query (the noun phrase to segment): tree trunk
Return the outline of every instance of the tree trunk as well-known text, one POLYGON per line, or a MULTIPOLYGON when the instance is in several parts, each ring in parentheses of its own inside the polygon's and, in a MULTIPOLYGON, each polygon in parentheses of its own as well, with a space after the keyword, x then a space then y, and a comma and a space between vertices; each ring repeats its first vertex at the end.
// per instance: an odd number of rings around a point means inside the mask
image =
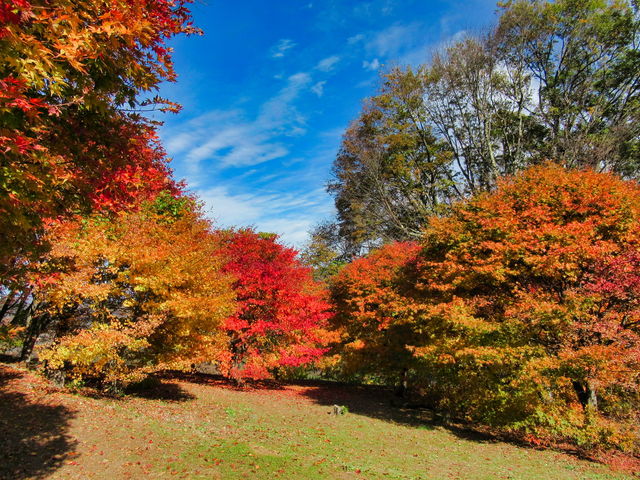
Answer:
POLYGON ((588 399, 587 402, 588 407, 590 407, 595 411, 597 410, 598 406, 598 402, 597 397, 596 390, 594 386, 591 382, 587 382, 588 399))
POLYGON ((596 391, 592 383, 588 381, 586 383, 574 381, 572 383, 577 396, 580 403, 584 409, 591 408, 597 411, 598 403, 597 398, 596 391))
POLYGON ((400 375, 400 381, 395 391, 395 395, 400 398, 405 398, 407 392, 408 386, 408 368, 403 368, 400 375))
POLYGON ((24 338, 22 352, 21 350, 20 360, 25 360, 32 353, 38 338, 42 332, 50 322, 51 318, 48 314, 32 315, 37 309, 37 304, 33 303, 30 307, 29 317, 30 317, 24 338))
POLYGON ((11 291, 5 298, 5 302, 4 302, 2 307, 0 310, 0 322, 1 322, 7 313, 10 308, 14 306, 14 300, 16 296, 16 292, 15 291, 11 291))
POLYGON ((19 300, 11 322, 11 326, 21 326, 26 324, 27 315, 30 305, 26 307, 25 306, 29 298, 29 291, 22 293, 19 300))

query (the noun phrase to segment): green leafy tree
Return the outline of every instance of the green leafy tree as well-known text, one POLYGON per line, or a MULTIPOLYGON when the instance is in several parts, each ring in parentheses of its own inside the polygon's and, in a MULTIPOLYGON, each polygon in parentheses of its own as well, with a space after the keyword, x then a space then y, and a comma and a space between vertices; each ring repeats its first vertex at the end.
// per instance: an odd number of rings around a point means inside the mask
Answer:
POLYGON ((300 254, 300 257, 303 263, 313 268, 313 275, 315 280, 320 281, 326 281, 338 272, 346 262, 341 256, 340 249, 336 248, 336 244, 340 241, 336 232, 336 225, 330 222, 318 224, 311 233, 310 239, 300 254))
POLYGON ((505 2, 498 27, 491 40, 499 59, 510 69, 516 68, 526 74, 532 96, 525 109, 526 114, 534 118, 544 132, 543 140, 532 153, 532 157, 556 159, 568 167, 590 167, 595 169, 615 172, 628 177, 638 178, 638 169, 640 56, 637 51, 640 38, 640 21, 637 3, 629 1, 587 0, 527 1, 505 2))
POLYGON ((529 166, 550 159, 571 168, 591 167, 599 171, 611 171, 632 179, 638 177, 640 59, 638 48, 640 19, 634 2, 597 0, 589 1, 559 0, 555 2, 521 0, 502 3, 497 27, 484 37, 464 39, 435 54, 430 62, 416 69, 396 68, 384 74, 380 91, 366 102, 361 114, 346 131, 327 190, 334 195, 337 212, 336 227, 341 244, 333 243, 346 257, 355 256, 387 241, 417 239, 430 216, 445 213, 453 202, 479 192, 492 190, 501 176, 514 174, 529 166))

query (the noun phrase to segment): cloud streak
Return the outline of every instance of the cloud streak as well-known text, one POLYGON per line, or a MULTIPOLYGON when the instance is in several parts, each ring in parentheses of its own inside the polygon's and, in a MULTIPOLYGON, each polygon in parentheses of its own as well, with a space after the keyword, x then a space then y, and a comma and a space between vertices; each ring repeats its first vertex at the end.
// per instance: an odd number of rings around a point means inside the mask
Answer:
POLYGON ((322 97, 324 93, 324 86, 326 83, 326 81, 320 81, 315 84, 311 87, 311 91, 319 97, 322 97))
POLYGON ((284 242, 290 245, 300 247, 307 238, 307 232, 311 229, 318 219, 329 215, 332 211, 332 207, 323 189, 317 189, 303 194, 297 193, 285 193, 267 190, 256 191, 249 193, 232 193, 230 186, 218 186, 195 191, 208 207, 207 213, 220 227, 230 227, 239 225, 252 226, 260 231, 279 233, 284 242))
POLYGON ((285 142, 286 138, 300 135, 306 132, 306 117, 295 107, 295 102, 302 93, 307 90, 312 80, 308 73, 297 73, 288 78, 284 87, 275 95, 262 104, 257 115, 253 120, 247 119, 247 113, 240 109, 225 111, 212 111, 191 120, 176 129, 165 129, 166 145, 168 153, 172 156, 180 155, 195 186, 199 185, 198 178, 204 162, 216 168, 247 167, 284 157, 290 153, 285 142))
POLYGON ((421 41, 420 28, 420 23, 403 24, 397 23, 396 24, 370 35, 365 44, 365 50, 369 53, 379 57, 387 58, 396 57, 405 50, 414 46, 421 41))
POLYGON ((372 71, 374 71, 378 70, 381 65, 380 60, 379 62, 378 58, 375 58, 371 61, 363 61, 362 65, 364 69, 372 71))
POLYGON ((340 56, 334 55, 323 59, 316 65, 315 69, 324 72, 328 72, 332 71, 340 60, 340 56))
POLYGON ((273 58, 282 58, 292 49, 296 46, 296 43, 289 39, 280 39, 270 50, 270 56, 273 58))

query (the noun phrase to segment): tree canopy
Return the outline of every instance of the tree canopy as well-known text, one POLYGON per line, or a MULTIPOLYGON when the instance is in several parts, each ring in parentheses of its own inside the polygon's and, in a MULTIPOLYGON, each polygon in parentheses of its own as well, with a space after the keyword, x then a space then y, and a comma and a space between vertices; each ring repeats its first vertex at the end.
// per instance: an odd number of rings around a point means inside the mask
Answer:
POLYGON ((0 250, 0 266, 7 277, 21 257, 29 256, 41 243, 43 219, 102 209, 113 209, 123 202, 135 203, 131 197, 173 187, 163 150, 156 139, 155 127, 139 113, 146 108, 176 109, 177 105, 153 95, 161 81, 176 79, 166 39, 181 33, 194 33, 185 1, 159 0, 123 1, 9 0, 0 4, 0 150, 3 156, 0 171, 0 231, 3 235, 0 250))
POLYGON ((375 349, 380 367, 374 369, 379 375, 395 366, 397 374, 406 368, 432 407, 452 415, 517 432, 538 443, 566 438, 588 449, 598 445, 637 451, 637 417, 640 386, 640 323, 635 296, 639 272, 637 258, 640 239, 640 191, 636 181, 623 181, 611 174, 570 170, 548 163, 499 181, 496 190, 454 205, 450 214, 431 219, 417 250, 404 243, 393 243, 351 263, 333 278, 336 320, 348 327, 343 361, 365 372, 367 368, 353 362, 352 348, 375 349))
POLYGON ((229 336, 229 348, 219 357, 221 370, 234 378, 268 378, 274 373, 286 373, 286 370, 311 363, 323 355, 329 335, 327 322, 330 308, 323 288, 313 280, 311 269, 302 265, 297 258, 297 252, 278 243, 276 235, 256 233, 250 230, 220 231, 223 244, 222 252, 226 261, 224 270, 235 276, 234 288, 237 296, 238 308, 234 315, 227 318, 224 326, 229 336))
POLYGON ((467 37, 436 53, 430 62, 418 68, 395 68, 382 75, 382 84, 377 94, 366 101, 361 113, 346 131, 334 167, 328 190, 334 197, 337 211, 336 228, 341 242, 327 236, 325 243, 333 244, 346 259, 387 241, 418 239, 429 217, 446 213, 453 202, 495 188, 499 177, 513 174, 529 166, 549 159, 569 168, 589 167, 599 171, 615 172, 629 179, 638 177, 639 101, 640 69, 638 49, 640 19, 636 3, 626 1, 518 0, 502 3, 497 27, 483 37, 467 37))

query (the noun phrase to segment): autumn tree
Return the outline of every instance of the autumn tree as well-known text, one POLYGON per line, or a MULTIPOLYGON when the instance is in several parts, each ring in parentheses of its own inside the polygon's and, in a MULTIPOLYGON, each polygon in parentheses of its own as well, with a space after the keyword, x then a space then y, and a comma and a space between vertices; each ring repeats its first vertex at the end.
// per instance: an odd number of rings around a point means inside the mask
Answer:
POLYGON ((32 254, 42 238, 43 219, 113 207, 147 183, 163 184, 161 188, 171 188, 164 154, 155 140, 155 127, 141 116, 141 111, 150 108, 175 109, 176 105, 153 95, 161 81, 175 79, 166 40, 175 34, 196 32, 190 24, 185 0, 128 1, 114 0, 93 2, 85 1, 3 0, 0 4, 0 149, 2 153, 0 199, 0 272, 5 280, 14 269, 16 259, 32 254))
POLYGON ((351 262, 332 278, 333 326, 341 335, 342 365, 385 384, 398 384, 397 373, 407 371, 423 402, 448 415, 489 425, 514 433, 536 443, 572 442, 585 449, 613 447, 637 453, 638 415, 640 404, 640 324, 637 296, 640 283, 640 189, 635 181, 624 181, 611 174, 571 170, 548 162, 499 181, 497 189, 453 205, 450 214, 431 218, 419 245, 394 242, 351 262))
POLYGON ((407 321, 407 317, 399 314, 407 308, 407 297, 401 285, 405 270, 416 259, 420 246, 414 242, 394 242, 386 245, 346 265, 329 281, 334 315, 331 319, 331 326, 341 335, 333 353, 339 355, 338 375, 349 377, 367 377, 375 381, 403 386, 410 368, 414 365, 415 360, 412 351, 406 346, 419 344, 421 340, 413 322, 407 321))
POLYGON ((497 27, 483 37, 467 37, 434 54, 430 62, 417 68, 396 68, 383 74, 379 92, 366 102, 360 115, 348 128, 335 161, 328 191, 334 196, 337 213, 335 228, 342 242, 336 247, 346 256, 356 256, 384 242, 419 239, 428 217, 445 213, 453 202, 494 188, 498 179, 550 158, 569 168, 588 167, 633 178, 638 176, 639 100, 638 45, 640 21, 636 4, 629 1, 521 0, 502 3, 497 27))
POLYGON ((224 328, 228 336, 228 349, 217 358, 221 371, 226 375, 239 380, 245 378, 267 378, 290 369, 310 364, 319 358, 326 350, 325 345, 329 337, 326 321, 329 316, 329 306, 323 288, 313 280, 311 269, 305 266, 298 260, 296 251, 279 243, 276 235, 255 232, 250 229, 219 231, 223 245, 221 252, 226 261, 224 270, 235 277, 234 289, 239 307, 235 314, 225 319, 224 328))
POLYGON ((28 335, 24 341, 33 343, 33 336, 45 329, 55 334, 56 341, 39 354, 49 372, 61 372, 69 379, 79 379, 103 388, 121 385, 142 372, 161 367, 185 368, 196 362, 210 361, 226 349, 223 321, 235 311, 232 277, 223 271, 224 264, 218 240, 192 200, 163 194, 137 211, 123 212, 111 217, 94 216, 72 223, 66 222, 50 230, 52 249, 33 276, 30 298, 32 310, 26 325, 28 335))
POLYGON ((423 383, 439 408, 467 418, 529 434, 534 441, 549 441, 568 438, 584 447, 613 446, 637 452, 637 417, 640 388, 640 326, 634 297, 639 273, 637 258, 640 242, 640 191, 636 182, 621 180, 610 174, 566 170, 550 163, 499 182, 497 190, 456 205, 449 216, 432 219, 423 239, 415 270, 405 278, 415 289, 405 313, 430 340, 413 351, 421 366, 423 383))
POLYGON ((315 280, 325 282, 339 271, 346 262, 344 258, 344 249, 339 247, 341 240, 335 228, 334 222, 323 222, 315 226, 309 237, 309 239, 302 250, 300 256, 302 262, 313 269, 313 275, 315 280))

